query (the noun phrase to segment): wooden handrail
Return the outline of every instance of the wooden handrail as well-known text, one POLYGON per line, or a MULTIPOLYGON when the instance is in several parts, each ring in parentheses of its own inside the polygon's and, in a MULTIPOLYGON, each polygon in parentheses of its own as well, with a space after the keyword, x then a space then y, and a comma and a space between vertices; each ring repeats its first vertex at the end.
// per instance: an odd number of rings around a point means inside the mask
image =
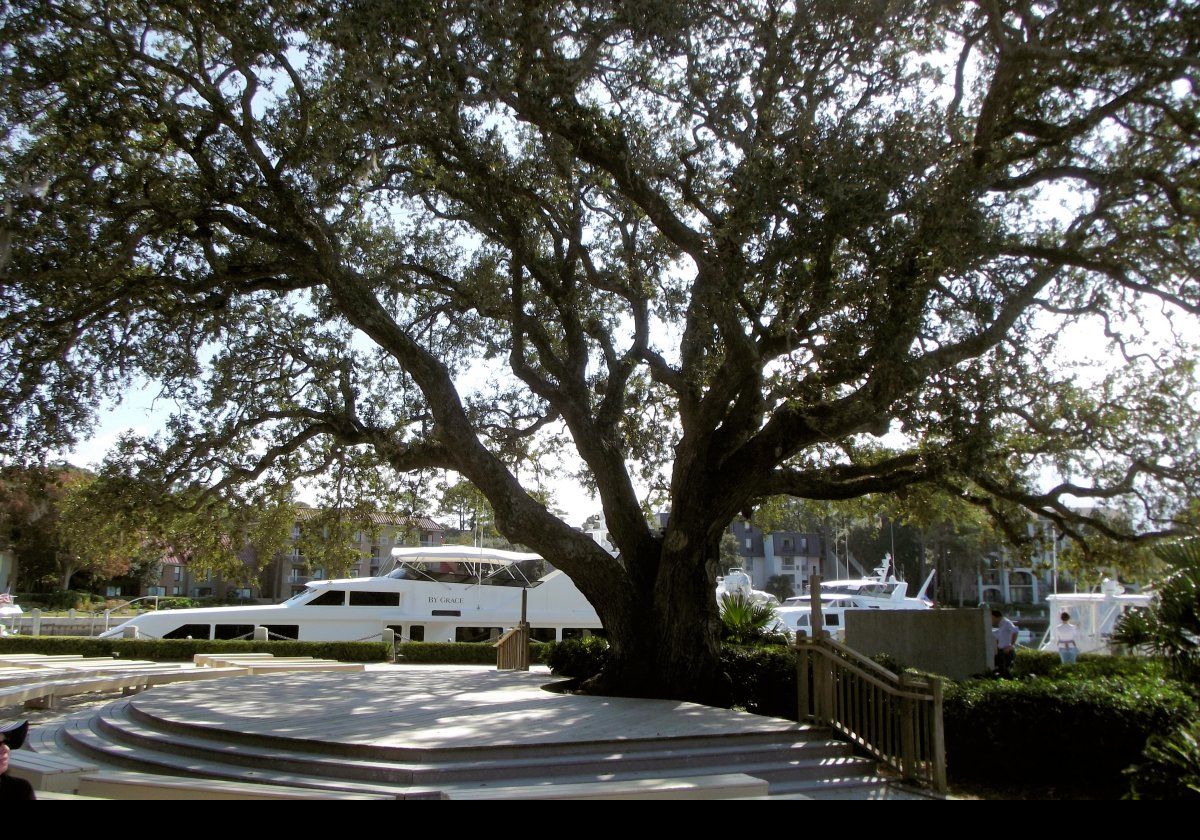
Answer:
POLYGON ((946 791, 946 781, 941 679, 930 680, 895 674, 826 636, 810 639, 801 634, 796 637, 799 718, 828 726, 909 779, 928 785, 941 794, 946 791))
POLYGON ((522 621, 515 627, 504 633, 493 645, 497 653, 497 670, 529 670, 530 660, 529 648, 530 626, 527 622, 522 621))

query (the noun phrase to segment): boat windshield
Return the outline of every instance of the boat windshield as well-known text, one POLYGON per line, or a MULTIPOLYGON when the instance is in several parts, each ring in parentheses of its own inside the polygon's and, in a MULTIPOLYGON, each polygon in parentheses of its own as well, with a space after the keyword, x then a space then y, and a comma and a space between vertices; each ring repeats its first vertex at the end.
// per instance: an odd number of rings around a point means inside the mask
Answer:
POLYGON ((874 597, 890 597, 896 590, 898 584, 892 583, 885 584, 873 584, 862 587, 857 593, 859 596, 874 597))
POLYGON ((404 562, 386 576, 393 579, 504 586, 535 586, 544 571, 542 561, 510 563, 473 562, 456 560, 438 561, 404 562))

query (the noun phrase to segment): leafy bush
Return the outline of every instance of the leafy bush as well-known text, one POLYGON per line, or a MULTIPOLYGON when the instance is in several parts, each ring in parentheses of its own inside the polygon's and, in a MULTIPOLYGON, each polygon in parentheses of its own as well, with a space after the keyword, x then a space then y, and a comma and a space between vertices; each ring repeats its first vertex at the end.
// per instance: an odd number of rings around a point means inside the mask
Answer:
POLYGON ((380 642, 318 642, 278 641, 260 642, 240 640, 187 640, 116 639, 104 640, 92 637, 25 637, 0 638, 0 653, 81 654, 85 656, 116 656, 122 659, 145 659, 161 661, 189 661, 198 653, 242 653, 257 652, 272 653, 278 656, 308 656, 354 662, 389 661, 391 654, 390 647, 380 642))
MULTIPOLYGON (((497 656, 492 643, 434 642, 405 642, 397 646, 398 662, 413 664, 470 664, 495 665, 497 656)), ((531 661, 535 663, 544 661, 545 651, 552 645, 536 642, 531 642, 531 661)))
POLYGON ((87 611, 91 609, 93 600, 99 605, 104 599, 87 592, 60 590, 35 596, 38 602, 44 609, 57 611, 74 609, 81 611, 87 611))
POLYGON ((1013 671, 1015 678, 1049 678, 1057 680, 1090 680, 1095 678, 1125 676, 1130 677, 1165 675, 1164 660, 1141 656, 1112 656, 1096 654, 1082 654, 1074 666, 1063 665, 1058 653, 1018 649, 1013 671))
POLYGON ((731 680, 733 692, 732 705, 753 713, 796 720, 798 711, 797 680, 797 663, 795 651, 786 646, 746 647, 727 644, 721 647, 721 661, 723 669, 731 680))
POLYGON ((554 674, 582 680, 588 679, 599 673, 607 662, 608 650, 608 640, 594 636, 581 639, 573 639, 547 644, 543 661, 549 666, 554 674))
POLYGON ((185 597, 169 597, 165 598, 160 598, 157 604, 159 610, 184 609, 189 609, 198 607, 199 603, 195 600, 185 597))
POLYGON ((1196 712, 1195 704, 1178 683, 1153 676, 1081 679, 976 680, 947 687, 944 713, 948 770, 953 779, 1016 779, 1037 784, 1062 782, 1065 773, 1082 785, 1118 786, 1122 770, 1138 759, 1149 736, 1181 726, 1196 712))
POLYGON ((898 675, 904 672, 905 666, 891 654, 884 652, 873 655, 869 658, 878 665, 890 671, 894 674, 898 675))
POLYGON ((1126 770, 1130 783, 1130 798, 1137 799, 1176 800, 1181 799, 1200 800, 1200 723, 1195 723, 1171 733, 1151 736, 1147 743, 1142 764, 1126 770))
POLYGON ((1049 677, 1058 675, 1063 667, 1058 652, 1046 652, 1017 647, 1012 671, 1013 677, 1018 679, 1030 677, 1049 677))
POLYGON ((1193 683, 1200 682, 1200 537, 1157 545, 1154 550, 1170 571, 1164 579, 1156 582, 1158 598, 1148 610, 1132 611, 1123 616, 1113 634, 1114 641, 1131 646, 1146 647, 1167 660, 1174 677, 1193 683))

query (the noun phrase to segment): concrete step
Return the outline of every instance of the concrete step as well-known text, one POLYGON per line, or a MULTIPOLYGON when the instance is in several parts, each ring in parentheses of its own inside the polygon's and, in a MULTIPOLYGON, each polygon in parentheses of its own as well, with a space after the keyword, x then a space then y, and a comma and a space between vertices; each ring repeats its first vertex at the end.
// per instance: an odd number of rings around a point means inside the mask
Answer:
POLYGON ((627 757, 638 753, 662 751, 664 741, 669 741, 672 748, 688 750, 721 747, 736 743, 734 749, 745 750, 757 747, 780 747, 808 740, 842 744, 832 738, 829 729, 796 724, 773 731, 740 733, 735 736, 713 735, 611 741, 571 742, 530 745, 501 745, 481 747, 427 748, 398 747, 319 740, 306 743, 300 735, 287 737, 265 734, 231 732, 222 728, 156 715, 141 703, 141 698, 132 698, 126 716, 157 730, 209 740, 235 742, 241 746, 258 746, 294 750, 303 743, 305 752, 358 758, 415 763, 476 762, 502 761, 511 759, 528 760, 558 756, 574 756, 584 752, 605 753, 617 752, 627 757))
POLYGON ((807 777, 836 761, 851 758, 850 748, 842 742, 814 738, 782 743, 741 743, 739 737, 682 747, 662 738, 657 749, 649 749, 647 743, 629 754, 622 751, 619 741, 600 751, 579 751, 572 754, 473 761, 461 761, 448 749, 446 759, 436 762, 398 762, 335 756, 300 750, 252 745, 231 741, 207 739, 157 728, 145 715, 131 714, 132 704, 112 704, 96 717, 97 730, 109 738, 128 745, 245 766, 295 770, 310 774, 430 786, 472 781, 503 780, 531 777, 590 777, 618 773, 626 776, 668 770, 705 771, 716 766, 723 772, 740 772, 746 767, 769 769, 778 776, 807 777))
POLYGON ((70 751, 93 759, 103 765, 154 774, 215 779, 237 782, 271 784, 327 791, 387 795, 400 799, 417 798, 440 799, 440 792, 432 789, 418 789, 402 785, 374 784, 291 773, 239 767, 231 764, 204 760, 120 743, 110 740, 94 728, 94 718, 70 721, 60 730, 63 743, 70 751))

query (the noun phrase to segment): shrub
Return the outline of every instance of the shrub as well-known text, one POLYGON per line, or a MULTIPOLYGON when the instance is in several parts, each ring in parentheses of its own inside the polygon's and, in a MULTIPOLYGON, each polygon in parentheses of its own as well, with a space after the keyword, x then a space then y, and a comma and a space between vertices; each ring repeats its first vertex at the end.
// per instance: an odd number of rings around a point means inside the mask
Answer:
MULTIPOLYGON (((491 642, 479 643, 445 642, 405 642, 397 646, 398 661, 411 664, 469 664, 496 665, 496 651, 491 642)), ((531 642, 531 662, 537 663, 544 661, 545 651, 552 645, 536 642, 531 642)))
POLYGON ((1147 743, 1142 763, 1125 771, 1131 784, 1129 798, 1138 799, 1175 800, 1181 799, 1200 800, 1200 723, 1195 723, 1171 733, 1151 736, 1147 743))
POLYGON ((891 654, 884 652, 873 655, 869 658, 876 664, 897 675, 904 672, 905 666, 891 654))
POLYGON ((157 604, 159 610, 186 609, 195 608, 199 606, 198 601, 185 597, 168 597, 166 598, 160 598, 157 604))
POLYGON ((721 647, 721 666, 732 681, 732 704, 753 713, 796 720, 798 715, 797 683, 796 679, 797 663, 795 652, 787 646, 745 647, 727 644, 721 647))
POLYGON ((1118 786, 1122 770, 1138 759, 1149 735, 1182 726, 1196 712, 1194 703, 1180 685, 1156 676, 1090 679, 976 680, 948 687, 944 706, 948 771, 954 779, 1017 780, 1039 784, 1062 783, 1065 774, 1082 785, 1118 786))
POLYGON ((1200 682, 1200 537, 1156 545, 1154 552, 1170 571, 1165 578, 1155 582, 1158 597, 1149 609, 1127 612, 1118 623, 1113 635, 1114 640, 1125 645, 1147 647, 1168 662, 1174 677, 1193 683, 1200 682))
POLYGON ((1077 681, 1106 677, 1165 676, 1165 665, 1162 659, 1140 656, 1112 656, 1096 654, 1082 654, 1074 666, 1063 665, 1057 653, 1018 649, 1013 674, 1015 678, 1047 678, 1077 681))
POLYGON ((573 639, 547 644, 543 662, 549 666, 554 674, 581 680, 589 679, 599 673, 606 663, 608 654, 608 641, 595 635, 581 639, 573 639))
POLYGON ((87 592, 61 590, 34 596, 44 609, 54 611, 75 609, 81 611, 86 611, 91 609, 93 598, 99 603, 104 600, 87 592))

